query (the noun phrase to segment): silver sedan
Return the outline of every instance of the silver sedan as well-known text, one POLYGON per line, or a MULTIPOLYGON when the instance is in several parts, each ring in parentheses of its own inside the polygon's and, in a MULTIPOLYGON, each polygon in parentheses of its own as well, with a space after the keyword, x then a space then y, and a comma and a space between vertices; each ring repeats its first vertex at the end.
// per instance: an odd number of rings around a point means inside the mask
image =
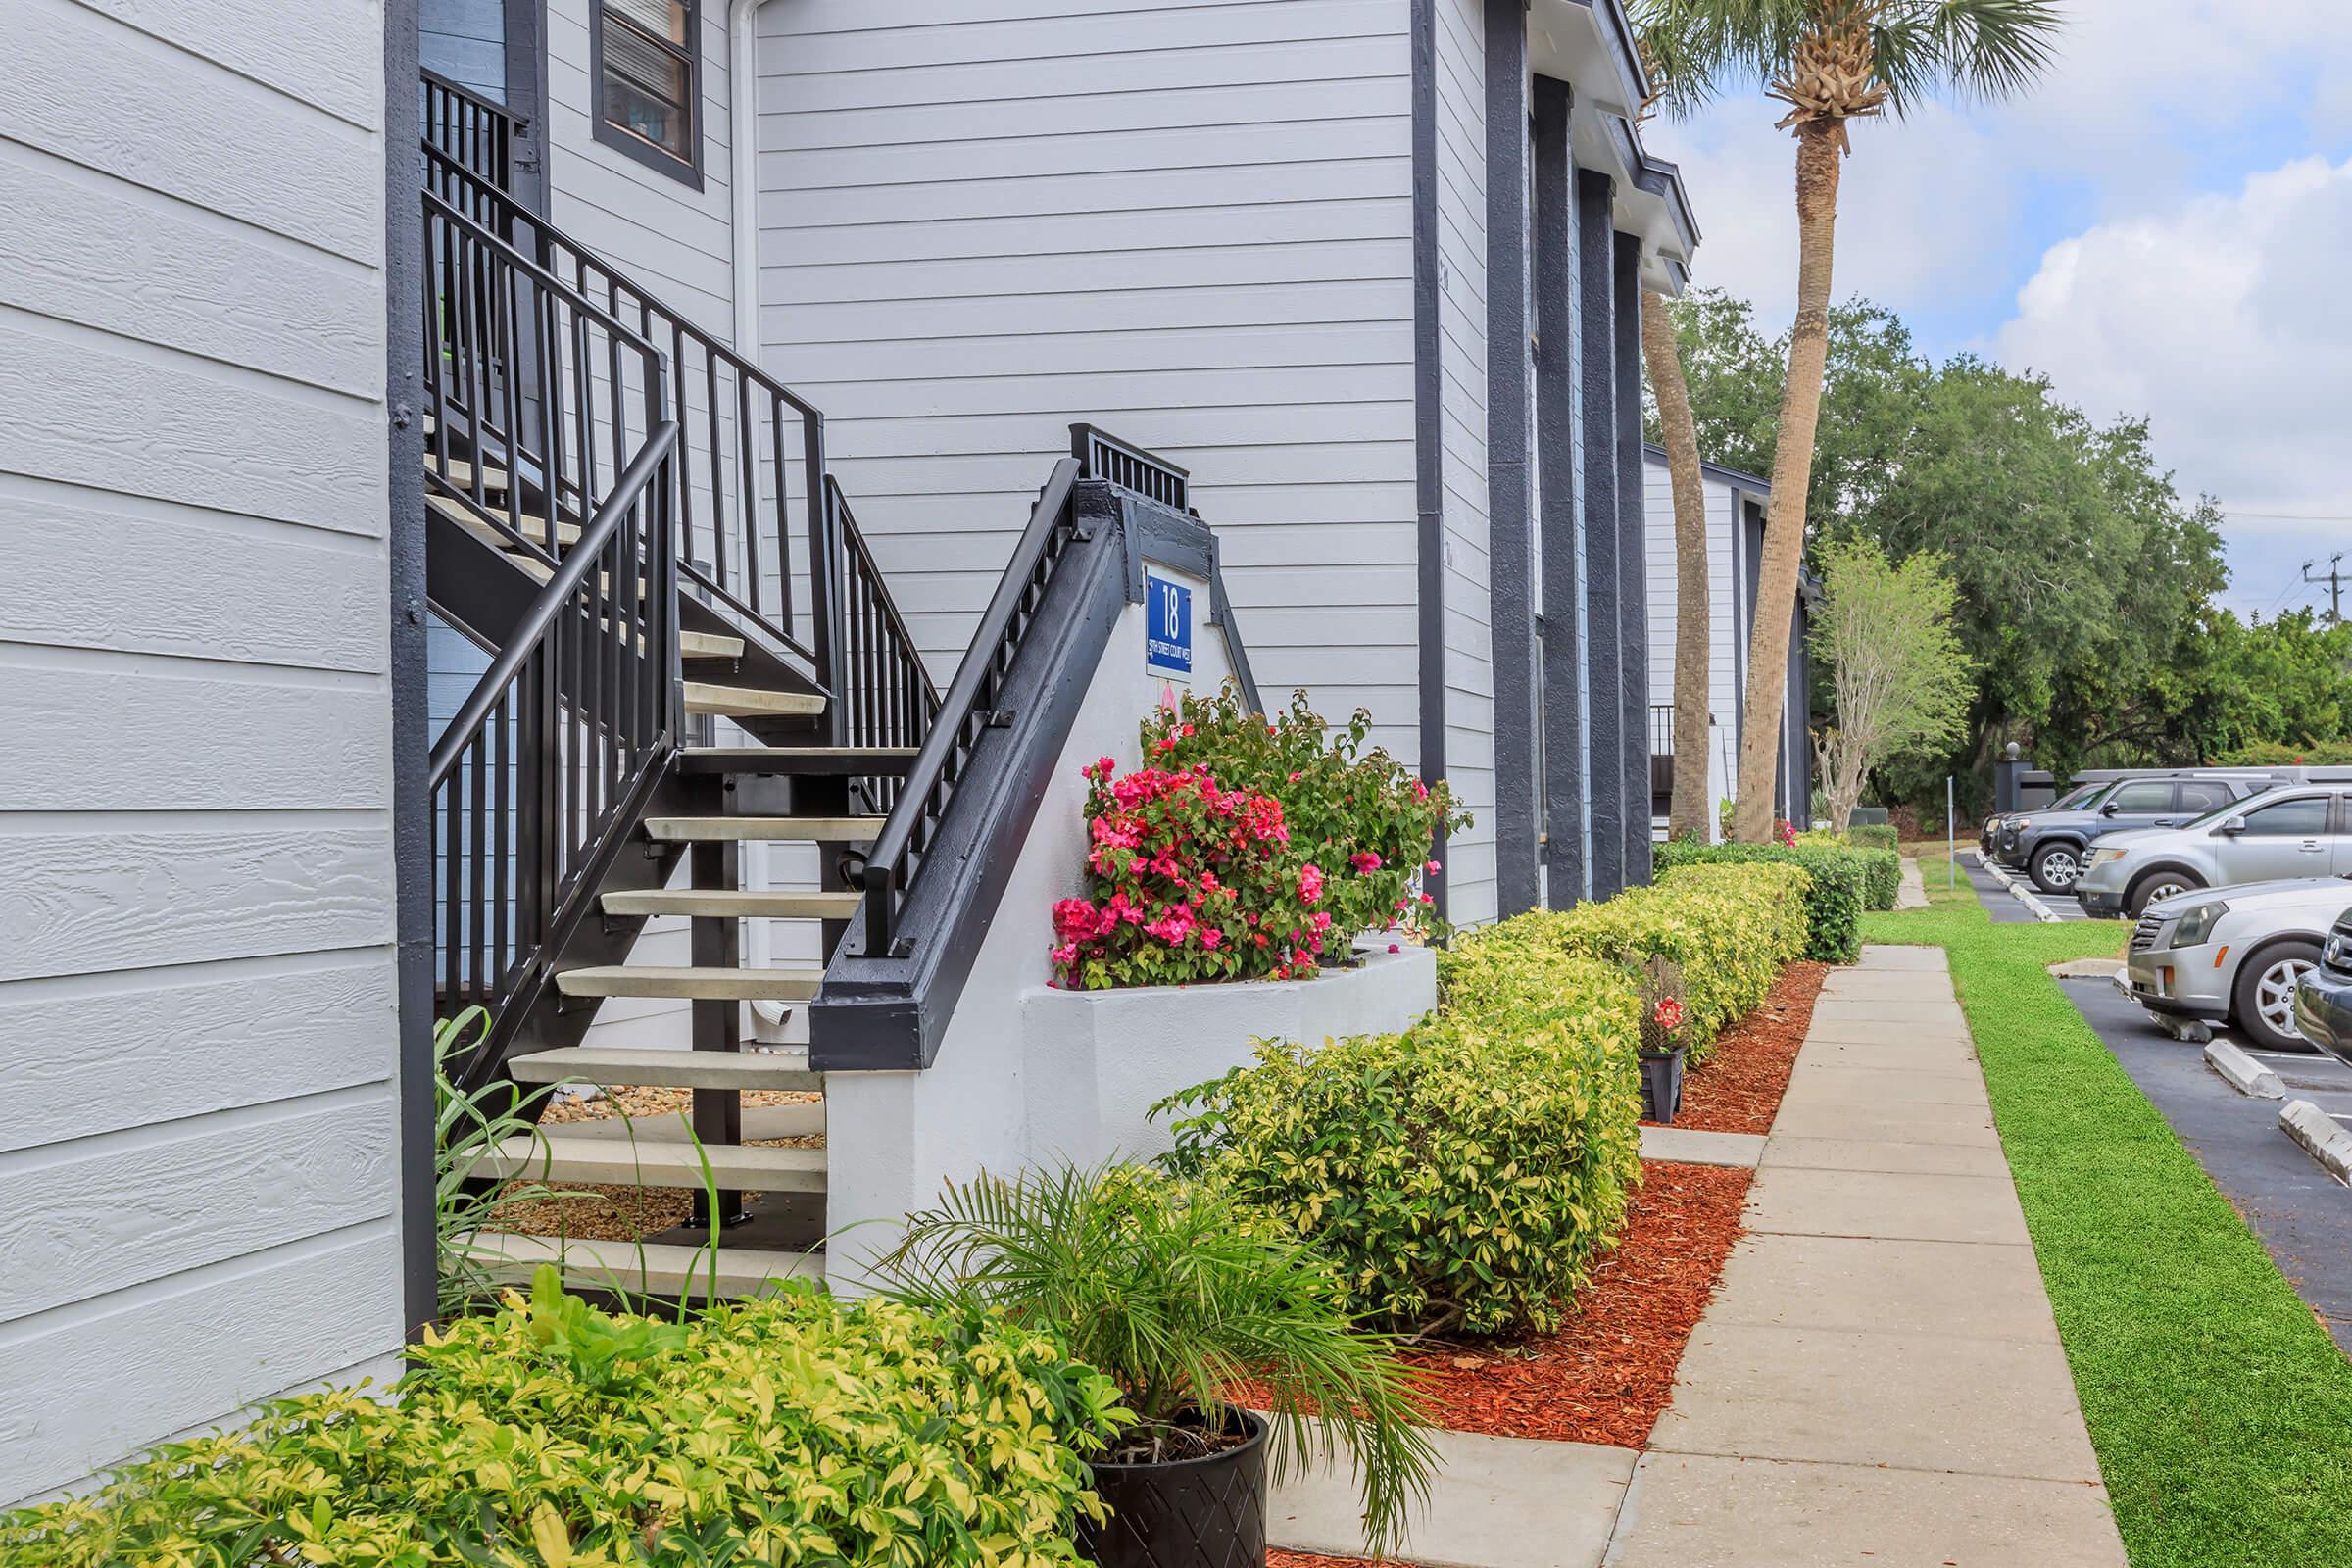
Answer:
POLYGON ((2291 879, 2182 893, 2150 905, 2133 930, 2125 976, 2126 989, 2150 1011, 2233 1026, 2258 1050, 2308 1050, 2294 1022, 2295 991, 2302 976, 2317 968, 2328 929, 2352 902, 2352 884, 2338 877, 2291 879))

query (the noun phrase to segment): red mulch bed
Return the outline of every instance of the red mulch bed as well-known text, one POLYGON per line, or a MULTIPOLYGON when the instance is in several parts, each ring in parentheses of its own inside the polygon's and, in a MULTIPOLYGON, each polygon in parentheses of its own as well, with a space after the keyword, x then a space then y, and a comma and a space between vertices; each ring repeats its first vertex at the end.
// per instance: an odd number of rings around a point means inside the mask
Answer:
POLYGON ((1826 964, 1801 960, 1787 967, 1761 1006, 1724 1032, 1706 1063, 1686 1075, 1682 1105, 1673 1124, 1677 1129, 1756 1134, 1768 1133, 1793 1069, 1820 990, 1831 968, 1826 964))
POLYGON ((1750 1171, 1649 1161, 1619 1246, 1598 1263, 1569 1324, 1558 1334, 1509 1341, 1422 1344, 1404 1357, 1424 1370, 1434 1424, 1451 1430, 1500 1436, 1641 1447, 1668 1402, 1680 1356, 1738 1237, 1750 1171))
MULTIPOLYGON (((1289 1551, 1278 1548, 1269 1548, 1266 1559, 1268 1568, 1384 1568, 1382 1564, 1370 1559, 1355 1559, 1289 1551)), ((1401 1568, 1392 1562, 1386 1568, 1401 1568)))

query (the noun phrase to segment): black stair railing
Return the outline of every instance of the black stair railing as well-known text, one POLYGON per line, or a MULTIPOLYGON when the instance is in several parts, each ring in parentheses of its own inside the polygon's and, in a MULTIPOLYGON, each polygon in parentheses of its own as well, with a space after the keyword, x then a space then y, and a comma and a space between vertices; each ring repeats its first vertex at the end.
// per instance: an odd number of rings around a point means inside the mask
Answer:
MULTIPOLYGON (((500 192, 510 194, 514 191, 514 150, 520 134, 520 120, 504 106, 434 72, 420 72, 420 122, 423 140, 483 183, 500 192)), ((479 220, 487 215, 472 213, 479 220)))
POLYGON ((535 265, 654 347, 663 360, 670 408, 682 429, 671 502, 681 540, 681 573, 690 590, 801 663, 815 684, 840 697, 828 710, 836 739, 890 726, 889 718, 859 710, 868 700, 895 701, 901 682, 919 682, 932 705, 938 698, 902 617, 850 600, 880 580, 870 552, 827 484, 823 416, 811 404, 644 290, 579 243, 483 182, 456 157, 427 146, 430 180, 466 210, 490 210, 489 227, 535 265), (853 635, 873 637, 866 656, 888 678, 854 682, 849 667, 853 635))
POLYGON ((1083 467, 1077 458, 1057 463, 993 597, 884 825, 864 857, 856 881, 862 889, 863 953, 870 956, 905 956, 897 936, 900 911, 919 877, 927 851, 965 777, 976 746, 989 727, 1000 722, 1001 692, 1046 589, 1077 529, 1071 497, 1083 467))
POLYGON ((681 428, 666 411, 662 361, 653 346, 429 189, 421 193, 425 258, 426 401, 435 423, 428 444, 428 489, 540 563, 547 580, 435 745, 428 771, 436 849, 438 1004, 443 1016, 478 1004, 494 1015, 494 1049, 475 1055, 481 1071, 496 1065, 498 1031, 596 893, 589 870, 635 825, 640 802, 664 767, 683 725, 677 534, 669 514, 681 428))
MULTIPOLYGON (((836 514, 833 534, 842 547, 842 684, 837 691, 846 711, 841 743, 857 748, 919 748, 931 734, 942 701, 914 648, 913 638, 840 487, 828 476, 825 481, 828 506, 836 514)), ((898 798, 900 782, 895 773, 863 780, 865 798, 879 809, 889 811, 898 798)))

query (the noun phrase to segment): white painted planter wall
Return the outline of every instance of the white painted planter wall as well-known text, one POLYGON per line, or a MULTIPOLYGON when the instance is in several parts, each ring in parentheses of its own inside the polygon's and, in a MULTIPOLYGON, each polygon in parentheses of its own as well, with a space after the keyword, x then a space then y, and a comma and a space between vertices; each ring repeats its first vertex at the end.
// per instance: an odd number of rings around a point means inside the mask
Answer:
POLYGON ((1150 1157, 1173 1147, 1165 1119, 1154 1125, 1148 1108, 1173 1092, 1210 1080, 1250 1060, 1261 1038, 1317 1043, 1332 1038, 1401 1031, 1436 1006, 1436 960, 1432 951, 1409 947, 1396 954, 1374 952, 1353 969, 1331 971, 1307 981, 1278 981, 1083 992, 1040 988, 1029 993, 1025 1008, 1023 1068, 1034 1148, 1047 1158, 1087 1165, 1115 1156, 1150 1157))

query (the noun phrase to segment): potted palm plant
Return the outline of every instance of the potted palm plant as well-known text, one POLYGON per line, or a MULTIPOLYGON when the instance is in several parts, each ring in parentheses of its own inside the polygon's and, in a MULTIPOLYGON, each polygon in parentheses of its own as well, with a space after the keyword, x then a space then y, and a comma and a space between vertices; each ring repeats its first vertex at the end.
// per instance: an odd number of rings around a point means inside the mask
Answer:
POLYGON ((1218 1195, 1140 1166, 1112 1165, 1086 1170, 1067 1167, 949 1189, 938 1208, 910 1216, 906 1241, 878 1265, 874 1284, 933 1311, 992 1309, 1060 1337, 1073 1358, 1090 1363, 1119 1386, 1136 1421, 1092 1467, 1107 1518, 1080 1520, 1079 1550, 1102 1568, 1193 1568, 1203 1563, 1256 1568, 1264 1562, 1266 1484, 1346 1449, 1361 1481, 1367 1535, 1377 1552, 1399 1544, 1409 1505, 1426 1495, 1435 1453, 1420 1427, 1415 1389, 1391 1338, 1356 1328, 1326 1259, 1249 1221, 1218 1195))

